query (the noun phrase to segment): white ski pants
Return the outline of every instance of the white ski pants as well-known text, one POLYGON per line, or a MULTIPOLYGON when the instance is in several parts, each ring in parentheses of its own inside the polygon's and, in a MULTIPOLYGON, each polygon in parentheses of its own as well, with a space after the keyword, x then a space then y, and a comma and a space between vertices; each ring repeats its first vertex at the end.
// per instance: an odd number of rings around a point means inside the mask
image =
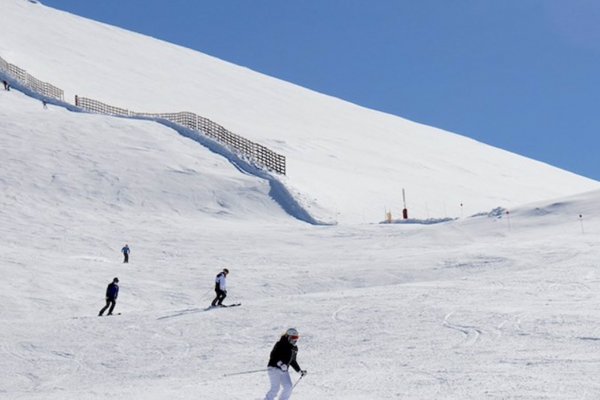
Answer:
POLYGON ((289 373, 278 368, 272 367, 268 367, 268 373, 271 385, 270 389, 266 395, 265 400, 275 400, 277 393, 279 392, 280 386, 284 388, 283 389, 279 397, 279 400, 287 400, 290 398, 292 390, 292 382, 289 373))

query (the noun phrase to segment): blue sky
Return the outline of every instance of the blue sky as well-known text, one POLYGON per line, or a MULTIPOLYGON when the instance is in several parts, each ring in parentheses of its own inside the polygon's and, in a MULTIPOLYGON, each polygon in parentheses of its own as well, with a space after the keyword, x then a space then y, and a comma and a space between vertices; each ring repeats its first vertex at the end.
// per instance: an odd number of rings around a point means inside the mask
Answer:
POLYGON ((595 0, 418 0, 223 0, 215 1, 193 0, 41 0, 46 5, 178 44, 329 95, 457 133, 600 181, 600 169, 596 154, 600 142, 600 2, 595 0))

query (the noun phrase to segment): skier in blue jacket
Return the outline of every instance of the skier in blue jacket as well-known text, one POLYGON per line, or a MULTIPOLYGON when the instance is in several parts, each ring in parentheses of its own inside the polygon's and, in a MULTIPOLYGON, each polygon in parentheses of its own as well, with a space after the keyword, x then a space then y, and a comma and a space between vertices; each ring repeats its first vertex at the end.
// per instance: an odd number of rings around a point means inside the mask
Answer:
POLYGON ((129 256, 130 250, 130 249, 128 245, 129 244, 125 244, 125 245, 121 250, 124 256, 124 260, 123 263, 128 263, 129 256))
POLYGON ((114 309, 116 304, 116 300, 118 296, 119 288, 118 284, 119 280, 116 276, 111 283, 107 286, 106 293, 106 304, 99 312, 98 316, 102 316, 105 310, 110 307, 107 315, 112 315, 114 309))

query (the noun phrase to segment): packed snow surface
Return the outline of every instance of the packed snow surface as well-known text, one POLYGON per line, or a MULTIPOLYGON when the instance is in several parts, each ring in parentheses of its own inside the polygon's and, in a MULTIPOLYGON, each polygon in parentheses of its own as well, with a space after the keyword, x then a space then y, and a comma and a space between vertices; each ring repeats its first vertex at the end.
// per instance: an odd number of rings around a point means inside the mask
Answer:
POLYGON ((271 347, 285 329, 293 325, 301 332, 299 364, 310 372, 294 389, 294 399, 466 399, 471 398, 596 399, 600 394, 596 376, 600 366, 598 235, 600 231, 600 191, 434 224, 361 224, 322 226, 303 223, 287 215, 270 196, 265 181, 244 174, 197 143, 155 123, 73 113, 52 105, 44 110, 39 102, 14 91, 0 94, 1 170, 0 181, 1 283, 0 304, 3 344, 0 350, 0 398, 49 400, 122 398, 133 399, 259 399, 267 392, 267 372, 238 373, 265 369, 271 347), (242 307, 205 311, 213 296, 214 275, 225 267, 230 268, 228 302, 243 302, 242 307), (103 305, 105 286, 117 275, 122 285, 114 317, 95 316, 103 305), (123 264, 119 250, 127 242, 132 250, 129 264, 123 264))
POLYGON ((0 56, 57 85, 140 111, 180 111, 189 108, 288 155, 290 175, 280 180, 318 218, 339 223, 323 225, 305 223, 289 214, 265 178, 242 171, 230 159, 167 127, 151 122, 71 112, 52 104, 45 110, 40 102, 15 90, 0 92, 0 327, 0 398, 13 400, 138 399, 263 399, 269 387, 266 366, 272 346, 289 326, 300 331, 298 363, 309 372, 294 389, 292 399, 600 399, 599 264, 600 194, 599 183, 467 139, 320 95, 176 46, 83 19, 24 0, 4 0, 0 28, 0 56), (401 202, 401 175, 406 177, 411 207, 422 192, 420 211, 407 223, 379 224, 384 215, 383 193, 401 202), (214 295, 214 276, 225 267, 229 269, 227 303, 242 302, 242 307, 206 310, 214 295), (118 276, 121 288, 114 317, 98 317, 107 285, 118 276), (461 207, 449 190, 473 195, 473 203, 461 207), (123 264, 120 249, 126 242, 131 248, 130 263, 123 264), (155 84, 168 93, 151 97, 155 84), (367 126, 378 128, 367 136, 358 133, 367 126))

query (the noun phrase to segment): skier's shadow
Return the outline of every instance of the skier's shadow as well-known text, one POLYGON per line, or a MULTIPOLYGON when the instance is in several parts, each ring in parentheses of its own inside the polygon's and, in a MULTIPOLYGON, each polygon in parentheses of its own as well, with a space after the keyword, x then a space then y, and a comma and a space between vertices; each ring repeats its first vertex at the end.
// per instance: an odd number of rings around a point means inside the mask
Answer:
POLYGON ((157 320, 161 320, 173 318, 183 316, 189 314, 206 311, 208 309, 198 308, 188 308, 190 309, 186 309, 179 311, 177 311, 172 314, 167 315, 163 316, 157 318, 157 320))

